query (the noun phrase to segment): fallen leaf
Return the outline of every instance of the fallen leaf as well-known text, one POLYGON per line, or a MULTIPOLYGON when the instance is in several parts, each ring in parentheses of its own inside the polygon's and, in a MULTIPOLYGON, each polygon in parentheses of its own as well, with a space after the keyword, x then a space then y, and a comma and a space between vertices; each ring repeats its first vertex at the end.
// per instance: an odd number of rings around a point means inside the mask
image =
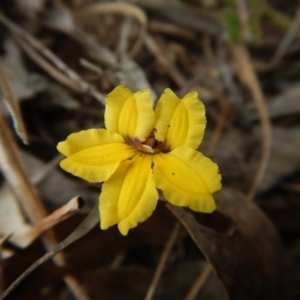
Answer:
POLYGON ((284 275, 282 266, 286 262, 283 248, 277 232, 269 220, 257 206, 240 193, 236 191, 224 188, 216 197, 218 210, 233 222, 232 230, 228 234, 224 234, 203 226, 197 222, 193 214, 184 209, 167 204, 169 209, 181 222, 185 226, 191 237, 210 263, 226 289, 230 299, 237 300, 282 299, 282 287, 284 283, 284 275))

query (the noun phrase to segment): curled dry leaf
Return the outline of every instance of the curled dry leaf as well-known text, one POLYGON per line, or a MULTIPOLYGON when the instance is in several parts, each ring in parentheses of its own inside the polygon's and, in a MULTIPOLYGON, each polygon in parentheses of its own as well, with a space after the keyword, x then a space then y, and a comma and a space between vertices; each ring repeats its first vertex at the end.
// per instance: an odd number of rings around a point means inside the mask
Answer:
POLYGON ((213 269, 223 284, 228 294, 229 298, 233 300, 274 299, 282 299, 281 288, 283 286, 284 276, 282 267, 285 262, 285 254, 278 235, 270 221, 256 205, 251 201, 247 200, 245 196, 238 192, 228 189, 223 189, 216 197, 218 210, 233 222, 233 229, 231 233, 223 234, 199 224, 195 219, 193 214, 183 209, 168 205, 169 210, 181 221, 198 247, 203 253, 208 261, 212 264, 213 269))

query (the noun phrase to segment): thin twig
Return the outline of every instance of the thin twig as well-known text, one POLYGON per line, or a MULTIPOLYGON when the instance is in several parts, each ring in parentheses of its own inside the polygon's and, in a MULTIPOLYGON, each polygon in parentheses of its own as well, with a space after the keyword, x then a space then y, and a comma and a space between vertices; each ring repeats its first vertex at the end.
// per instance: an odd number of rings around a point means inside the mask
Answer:
POLYGON ((178 222, 177 221, 173 229, 165 246, 165 248, 161 256, 159 263, 157 267, 153 278, 146 295, 144 299, 146 300, 150 300, 152 299, 156 289, 158 283, 167 261, 167 259, 178 236, 179 231, 180 227, 180 223, 178 222))
POLYGON ((127 0, 138 5, 148 11, 150 11, 156 15, 158 15, 164 19, 182 28, 194 31, 202 32, 209 35, 218 37, 223 34, 223 30, 218 18, 213 17, 213 15, 206 12, 199 6, 194 5, 186 4, 180 1, 168 1, 166 6, 166 1, 140 0, 127 0))
POLYGON ((87 60, 85 58, 81 58, 79 61, 82 66, 89 70, 94 72, 95 73, 100 76, 102 76, 104 72, 102 68, 87 60))
POLYGON ((99 15, 113 13, 121 14, 128 17, 132 17, 136 19, 140 24, 140 30, 137 38, 131 50, 129 51, 128 56, 129 58, 133 58, 139 51, 142 46, 148 23, 147 15, 145 13, 140 7, 129 3, 123 2, 111 3, 108 2, 104 3, 98 3, 90 5, 85 8, 78 11, 77 16, 85 16, 90 17, 94 15, 99 15))
POLYGON ((185 300, 194 300, 197 295, 207 280, 213 269, 212 268, 211 264, 207 263, 206 264, 204 268, 203 268, 194 282, 191 287, 184 299, 185 300))
POLYGON ((144 39, 145 45, 149 51, 153 53, 160 65, 161 64, 165 68, 169 75, 173 80, 180 88, 186 85, 186 81, 185 79, 174 64, 172 64, 172 63, 159 46, 154 37, 149 34, 146 34, 145 41, 144 39))
POLYGON ((78 93, 82 92, 81 88, 73 81, 57 69, 45 59, 44 59, 42 55, 41 55, 25 41, 17 37, 15 40, 21 47, 31 59, 50 75, 50 76, 56 80, 61 84, 78 93))
MULTIPOLYGON (((64 240, 55 247, 55 248, 48 252, 33 264, 5 290, 0 299, 2 300, 8 296, 12 291, 18 287, 21 282, 37 268, 47 261, 52 258, 65 248, 74 242, 88 233, 99 221, 99 217, 98 206, 96 205, 90 213, 78 227, 64 240)), ((80 299, 90 299, 87 297, 77 298, 80 299)))
MULTIPOLYGON (((2 170, 2 172, 15 195, 19 203, 29 220, 34 224, 38 222, 46 216, 47 212, 34 187, 29 180, 22 166, 22 163, 19 157, 17 147, 12 137, 10 130, 3 117, 2 111, 0 109, 0 163, 2 170)), ((64 276, 64 280, 76 298, 80 300, 88 300, 89 298, 84 289, 72 274, 68 274, 64 276)), ((49 230, 43 237, 42 240, 45 246, 48 250, 52 249, 57 243, 56 237, 53 231, 49 230)), ((64 255, 61 253, 53 259, 57 266, 65 266, 66 264, 64 255)))
POLYGON ((8 19, 2 14, 0 12, 0 22, 6 26, 13 34, 22 39, 23 39, 32 47, 46 58, 71 80, 75 83, 82 92, 89 93, 93 96, 100 102, 104 105, 104 96, 100 93, 91 85, 81 78, 75 71, 70 68, 51 51, 47 48, 33 36, 14 23, 8 19))
POLYGON ((6 77, 4 67, 3 67, 1 59, 0 60, 0 87, 3 97, 5 103, 13 119, 16 132, 22 140, 24 144, 29 144, 27 132, 25 126, 19 105, 11 87, 10 83, 6 77))
POLYGON ((236 45, 232 47, 232 51, 236 64, 238 76, 250 91, 255 102, 260 118, 262 129, 263 136, 262 139, 262 152, 258 168, 256 173, 251 187, 248 192, 248 198, 252 199, 258 186, 263 178, 269 161, 272 140, 271 133, 271 125, 268 114, 263 93, 254 70, 253 65, 250 58, 246 48, 242 45, 236 45))
POLYGON ((292 24, 289 30, 279 45, 272 59, 271 58, 270 66, 274 66, 279 63, 279 62, 288 50, 293 41, 297 36, 299 32, 300 24, 300 5, 299 7, 296 14, 296 15, 292 24))
POLYGON ((242 32, 242 37, 244 42, 250 42, 252 37, 250 28, 249 27, 249 13, 247 5, 247 2, 244 0, 235 0, 237 8, 239 20, 240 20, 242 32))
POLYGON ((207 66, 203 69, 194 77, 190 80, 186 82, 184 86, 183 85, 178 93, 179 98, 180 97, 184 97, 185 94, 189 92, 194 85, 195 85, 207 76, 208 76, 212 69, 216 67, 215 63, 207 66))
POLYGON ((38 184, 45 179, 50 172, 57 166, 62 159, 64 157, 60 154, 59 154, 56 156, 48 162, 36 170, 31 174, 28 175, 30 176, 32 183, 33 183, 37 185, 38 184))
POLYGON ((11 234, 7 234, 6 236, 0 236, 0 296, 4 290, 4 280, 3 263, 3 253, 2 255, 3 250, 3 246, 11 236, 11 234))
POLYGON ((24 232, 16 232, 12 231, 11 236, 9 239, 10 243, 15 245, 20 248, 26 248, 31 244, 38 238, 46 231, 52 228, 59 223, 63 221, 77 213, 82 209, 84 202, 80 197, 73 197, 70 201, 53 212, 49 215, 44 218, 38 223, 32 226, 24 232))
POLYGON ((53 227, 59 223, 67 219, 80 211, 84 204, 83 199, 80 197, 74 197, 68 202, 64 205, 59 208, 43 219, 38 223, 35 226, 31 227, 29 234, 32 235, 32 239, 36 239, 38 237, 47 230, 53 227))
POLYGON ((187 39, 192 40, 196 38, 196 35, 192 32, 174 24, 161 21, 155 19, 149 22, 149 26, 148 27, 149 31, 155 33, 159 33, 168 35, 187 39))
POLYGON ((119 42, 117 48, 117 52, 119 57, 119 61, 124 61, 128 56, 129 37, 130 30, 131 28, 130 20, 127 16, 124 21, 122 26, 120 35, 119 42))
POLYGON ((229 114, 231 106, 230 105, 226 100, 221 98, 220 101, 222 110, 217 120, 214 130, 210 139, 210 142, 209 147, 207 151, 207 155, 210 157, 212 157, 213 156, 218 142, 223 129, 225 127, 228 114, 229 114))

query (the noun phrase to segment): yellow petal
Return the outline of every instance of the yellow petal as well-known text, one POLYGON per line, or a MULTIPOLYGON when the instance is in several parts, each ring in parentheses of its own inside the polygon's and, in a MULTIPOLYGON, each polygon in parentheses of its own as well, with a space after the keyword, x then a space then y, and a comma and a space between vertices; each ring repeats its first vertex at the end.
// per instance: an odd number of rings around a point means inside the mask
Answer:
POLYGON ((129 229, 137 226, 141 222, 145 221, 152 213, 155 210, 158 198, 158 193, 155 187, 151 166, 152 162, 152 155, 137 154, 133 160, 122 162, 114 174, 103 184, 102 191, 100 196, 99 205, 101 224, 101 229, 105 229, 117 223, 120 231, 123 235, 127 235, 129 229))
POLYGON ((155 136, 157 140, 165 143, 167 148, 173 149, 180 146, 190 147, 196 149, 202 141, 206 124, 205 109, 203 103, 199 100, 197 92, 189 92, 182 100, 178 98, 176 94, 169 89, 166 89, 158 101, 155 111, 155 125, 156 131, 155 136))
POLYGON ((114 89, 111 93, 107 95, 106 101, 105 120, 106 128, 112 131, 120 134, 126 139, 130 138, 131 139, 137 138, 142 141, 145 141, 153 129, 154 123, 154 119, 153 102, 150 93, 150 89, 144 89, 134 94, 124 85, 120 85, 114 89))
POLYGON ((101 182, 107 180, 117 168, 120 162, 133 156, 137 151, 134 147, 127 145, 119 134, 113 133, 104 129, 90 129, 71 134, 65 141, 59 143, 57 147, 58 151, 68 157, 61 161, 60 165, 64 170, 84 179, 91 182, 101 182))
POLYGON ((221 189, 221 177, 218 171, 218 166, 209 159, 193 149, 184 147, 179 147, 166 154, 162 153, 154 155, 154 178, 157 188, 162 190, 166 199, 171 203, 178 206, 186 206, 195 211, 202 212, 212 212, 216 207, 215 202, 211 194, 221 189))

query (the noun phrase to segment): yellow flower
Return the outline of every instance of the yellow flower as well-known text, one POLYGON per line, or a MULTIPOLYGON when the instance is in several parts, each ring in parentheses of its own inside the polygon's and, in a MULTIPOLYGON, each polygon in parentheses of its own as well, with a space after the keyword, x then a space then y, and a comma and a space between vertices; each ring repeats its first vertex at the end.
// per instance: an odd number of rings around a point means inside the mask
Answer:
POLYGON ((221 189, 221 177, 218 171, 218 166, 209 159, 195 150, 202 140, 206 124, 205 111, 204 105, 198 98, 197 92, 190 92, 183 99, 179 99, 170 89, 166 89, 160 98, 154 111, 149 88, 133 93, 123 85, 119 85, 106 97, 105 125, 107 129, 90 129, 71 134, 65 141, 59 143, 57 148, 66 157, 60 164, 63 169, 90 182, 105 182, 102 187, 99 202, 101 229, 105 229, 116 224, 123 235, 127 235, 129 229, 135 227, 141 222, 145 221, 155 210, 159 196, 157 188, 161 190, 168 202, 178 206, 185 206, 195 211, 210 213, 216 208, 212 193, 221 189))

